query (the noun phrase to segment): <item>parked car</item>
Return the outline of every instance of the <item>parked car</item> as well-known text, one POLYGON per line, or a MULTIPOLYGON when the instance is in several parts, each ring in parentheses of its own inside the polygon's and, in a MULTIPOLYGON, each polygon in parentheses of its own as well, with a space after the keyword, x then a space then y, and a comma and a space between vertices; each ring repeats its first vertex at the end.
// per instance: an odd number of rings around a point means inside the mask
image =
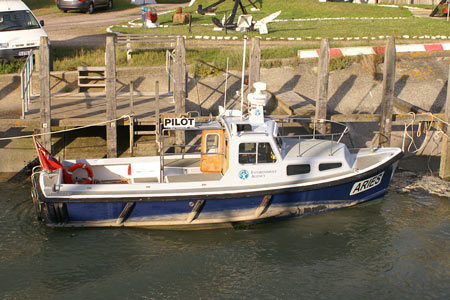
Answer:
POLYGON ((29 8, 20 0, 9 0, 7 1, 0 1, 0 61, 10 61, 16 58, 27 56, 31 49, 39 48, 41 36, 47 36, 47 34, 42 27, 44 24, 43 20, 39 22, 29 8))
POLYGON ((91 14, 93 13, 95 9, 101 8, 112 9, 113 7, 113 0, 57 0, 57 7, 61 10, 65 12, 72 10, 82 11, 91 14))

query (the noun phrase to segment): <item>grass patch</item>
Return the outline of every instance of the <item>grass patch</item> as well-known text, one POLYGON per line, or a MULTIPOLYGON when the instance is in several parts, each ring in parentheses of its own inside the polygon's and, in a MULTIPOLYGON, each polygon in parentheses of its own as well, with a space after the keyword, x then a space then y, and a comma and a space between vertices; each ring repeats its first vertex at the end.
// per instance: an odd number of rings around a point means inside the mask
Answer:
MULTIPOLYGON (((439 35, 446 36, 450 36, 450 24, 441 20, 411 17, 406 19, 374 19, 370 20, 366 19, 330 20, 316 21, 294 22, 285 22, 271 23, 269 26, 269 34, 262 37, 280 38, 299 37, 303 39, 318 39, 326 37, 332 38, 365 37, 369 37, 389 36, 400 37, 407 35, 412 38, 426 35, 433 36, 439 35)), ((173 34, 199 36, 207 35, 220 36, 226 36, 226 32, 213 32, 213 25, 200 25, 192 26, 192 34, 189 33, 187 25, 177 25, 167 28, 148 29, 142 28, 114 28, 114 30, 124 33, 147 33, 151 32, 154 34, 173 34)), ((232 31, 227 35, 241 37, 242 34, 232 31)), ((259 36, 259 32, 248 32, 248 37, 259 36)))
POLYGON ((56 6, 55 0, 22 0, 31 10, 36 9, 53 7, 56 6))
POLYGON ((0 62, 0 74, 6 74, 15 73, 19 73, 23 68, 25 61, 23 60, 14 60, 16 61, 8 62, 9 63, 4 62, 0 62))
MULTIPOLYGON (((389 36, 400 37, 406 35, 416 37, 428 35, 433 36, 439 35, 450 36, 450 24, 441 19, 415 18, 409 10, 403 7, 387 7, 371 5, 361 5, 350 3, 320 3, 316 0, 280 0, 276 1, 264 1, 260 11, 251 13, 256 21, 276 11, 281 10, 278 20, 295 19, 301 19, 305 21, 281 22, 274 22, 269 24, 269 34, 262 37, 280 38, 299 37, 313 39, 327 37, 340 37, 344 38, 351 37, 370 37, 389 36), (324 18, 334 18, 334 20, 324 20, 324 18), (382 18, 396 18, 394 19, 380 19, 382 18), (304 19, 316 19, 307 21, 304 19)), ((199 36, 207 35, 220 36, 227 35, 224 31, 220 32, 213 31, 213 25, 211 21, 212 16, 203 16, 196 13, 197 6, 201 4, 205 7, 212 2, 208 0, 198 0, 193 7, 185 8, 184 12, 192 13, 192 35, 189 31, 187 25, 177 25, 172 23, 172 14, 159 15, 158 22, 163 25, 167 25, 171 27, 154 29, 138 28, 121 28, 117 27, 113 30, 125 33, 157 33, 199 36)), ((227 1, 217 6, 216 17, 221 20, 225 14, 229 16, 234 2, 227 1)), ((234 31, 229 31, 228 36, 242 36, 242 34, 234 31)), ((260 35, 254 31, 247 34, 251 37, 260 35)), ((246 9, 250 11, 251 6, 245 1, 246 9)))
POLYGON ((329 69, 331 71, 345 69, 349 67, 355 62, 356 58, 351 56, 343 56, 341 57, 334 57, 330 58, 330 62, 329 69))
POLYGON ((65 47, 53 47, 54 70, 76 70, 78 66, 101 66, 105 64, 105 49, 97 49, 65 47))

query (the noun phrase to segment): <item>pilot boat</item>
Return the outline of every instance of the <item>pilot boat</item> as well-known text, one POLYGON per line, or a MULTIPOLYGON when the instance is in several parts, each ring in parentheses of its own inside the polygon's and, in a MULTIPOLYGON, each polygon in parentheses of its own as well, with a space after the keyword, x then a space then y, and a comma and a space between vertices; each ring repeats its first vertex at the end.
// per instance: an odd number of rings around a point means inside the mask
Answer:
POLYGON ((292 117, 284 118, 270 118, 264 116, 264 108, 268 98, 264 83, 255 83, 256 92, 249 95, 250 108, 246 115, 240 110, 226 110, 221 108, 217 117, 201 121, 191 118, 168 118, 161 121, 160 152, 159 156, 119 158, 67 160, 61 162, 62 167, 51 170, 39 168, 32 173, 32 196, 39 218, 49 226, 72 227, 117 227, 188 228, 192 229, 224 227, 297 217, 347 207, 381 197, 386 193, 397 164, 403 154, 400 148, 372 148, 350 149, 342 141, 343 136, 349 132, 345 125, 328 121, 292 117), (164 141, 171 132, 184 135, 186 139, 195 142, 184 145, 171 145, 164 141), (319 133, 319 126, 331 125, 332 133, 319 133))

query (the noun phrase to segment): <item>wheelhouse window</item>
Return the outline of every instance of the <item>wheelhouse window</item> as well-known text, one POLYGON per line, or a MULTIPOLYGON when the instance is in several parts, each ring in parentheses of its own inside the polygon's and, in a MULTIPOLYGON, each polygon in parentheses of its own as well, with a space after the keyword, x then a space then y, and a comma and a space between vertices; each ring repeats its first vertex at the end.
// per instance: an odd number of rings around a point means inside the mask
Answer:
POLYGON ((288 165, 287 168, 287 174, 288 176, 297 175, 306 174, 310 173, 311 169, 311 166, 308 164, 299 164, 297 165, 288 165))
POLYGON ((256 162, 256 143, 241 143, 239 146, 239 163, 242 164, 255 164, 256 162))
POLYGON ((252 126, 249 124, 236 124, 237 126, 237 132, 251 132, 252 130, 252 126))
POLYGON ((220 138, 218 134, 214 133, 215 134, 207 134, 206 139, 206 153, 211 154, 215 154, 219 152, 219 144, 220 138))
POLYGON ((320 164, 319 165, 319 171, 324 171, 338 168, 342 167, 342 163, 322 163, 320 164))
POLYGON ((276 158, 269 143, 258 143, 258 163, 272 163, 276 162, 276 158))
POLYGON ((242 164, 270 163, 276 162, 276 158, 271 146, 269 143, 241 143, 239 146, 239 163, 242 164))

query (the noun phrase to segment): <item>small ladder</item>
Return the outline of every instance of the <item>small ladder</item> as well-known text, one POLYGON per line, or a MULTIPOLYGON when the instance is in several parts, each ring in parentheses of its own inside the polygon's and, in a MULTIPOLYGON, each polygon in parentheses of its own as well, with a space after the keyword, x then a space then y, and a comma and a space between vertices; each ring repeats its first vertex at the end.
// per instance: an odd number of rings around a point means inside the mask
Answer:
POLYGON ((105 80, 105 67, 92 67, 80 66, 77 68, 78 72, 78 90, 79 94, 82 90, 89 88, 105 88, 106 85, 105 80))

